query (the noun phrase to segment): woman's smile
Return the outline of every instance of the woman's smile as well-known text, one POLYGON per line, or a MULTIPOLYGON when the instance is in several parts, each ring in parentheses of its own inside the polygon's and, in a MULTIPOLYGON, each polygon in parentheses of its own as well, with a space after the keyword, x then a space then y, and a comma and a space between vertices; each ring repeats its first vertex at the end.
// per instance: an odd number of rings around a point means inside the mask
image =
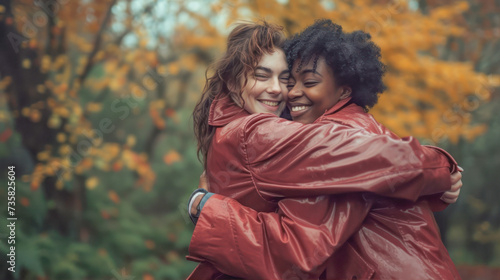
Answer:
POLYGON ((288 106, 290 110, 290 115, 293 117, 291 118, 296 118, 307 112, 311 107, 311 105, 301 104, 288 104, 288 106))
POLYGON ((267 106, 274 107, 278 107, 278 106, 280 103, 280 101, 276 101, 262 100, 257 100, 267 106))
POLYGON ((272 53, 264 54, 258 64, 254 72, 248 75, 246 84, 243 88, 242 98, 244 102, 244 109, 251 113, 271 113, 279 116, 283 110, 285 105, 283 94, 287 93, 286 85, 287 85, 289 73, 288 68, 283 51, 278 49, 272 53))

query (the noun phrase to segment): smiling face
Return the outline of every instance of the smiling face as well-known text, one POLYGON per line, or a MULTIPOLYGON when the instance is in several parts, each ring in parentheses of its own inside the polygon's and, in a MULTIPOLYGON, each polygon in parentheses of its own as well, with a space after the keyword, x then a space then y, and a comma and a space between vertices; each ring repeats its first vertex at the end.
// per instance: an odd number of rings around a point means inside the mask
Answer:
POLYGON ((282 50, 276 50, 275 52, 263 55, 254 71, 247 76, 247 83, 243 89, 242 98, 244 101, 244 109, 250 113, 271 113, 279 116, 283 110, 286 104, 284 100, 284 96, 287 92, 287 85, 289 72, 284 53, 282 50))
POLYGON ((298 60, 294 62, 289 81, 287 86, 289 91, 287 97, 289 109, 293 120, 305 124, 314 122, 319 117, 336 104, 340 99, 341 95, 350 94, 350 88, 345 86, 338 86, 336 82, 332 69, 327 65, 323 57, 319 57, 315 71, 314 68, 314 59, 312 59, 306 64, 302 65, 299 72, 296 72, 301 60, 298 60))

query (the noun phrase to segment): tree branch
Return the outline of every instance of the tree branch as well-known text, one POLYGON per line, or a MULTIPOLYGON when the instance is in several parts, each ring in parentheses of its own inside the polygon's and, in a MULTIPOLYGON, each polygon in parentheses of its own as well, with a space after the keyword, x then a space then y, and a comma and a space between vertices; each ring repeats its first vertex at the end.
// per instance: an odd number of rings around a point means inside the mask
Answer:
POLYGON ((115 4, 117 0, 113 0, 110 5, 104 19, 102 24, 96 36, 95 42, 93 48, 88 57, 88 59, 85 67, 83 72, 82 73, 78 78, 79 83, 81 86, 88 75, 93 65, 93 61, 92 61, 94 57, 97 53, 99 49, 102 38, 102 37, 104 30, 108 23, 111 18, 112 12, 112 8, 115 4))

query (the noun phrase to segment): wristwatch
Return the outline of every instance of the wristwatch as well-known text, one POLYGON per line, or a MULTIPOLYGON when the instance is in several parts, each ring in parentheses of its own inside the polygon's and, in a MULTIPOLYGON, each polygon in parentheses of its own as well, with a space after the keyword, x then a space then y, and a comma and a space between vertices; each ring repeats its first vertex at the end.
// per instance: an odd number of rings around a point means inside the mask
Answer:
POLYGON ((205 189, 201 188, 194 190, 190 197, 188 201, 188 210, 189 216, 192 222, 196 225, 196 224, 201 212, 200 206, 202 205, 199 202, 196 208, 197 212, 196 215, 194 215, 190 212, 191 200, 197 195, 195 194, 202 193, 206 194, 209 192, 205 189))

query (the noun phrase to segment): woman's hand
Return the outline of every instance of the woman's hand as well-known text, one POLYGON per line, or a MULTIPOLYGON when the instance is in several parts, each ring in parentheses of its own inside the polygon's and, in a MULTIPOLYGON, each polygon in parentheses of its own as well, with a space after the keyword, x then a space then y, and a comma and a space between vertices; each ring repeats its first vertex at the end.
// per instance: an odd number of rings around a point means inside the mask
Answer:
POLYGON ((451 204, 456 202, 459 196, 460 192, 460 190, 463 184, 461 179, 462 177, 461 173, 465 170, 462 169, 464 168, 458 167, 458 171, 450 175, 452 185, 450 190, 446 192, 442 195, 441 200, 447 203, 451 204))
POLYGON ((206 173, 204 170, 203 173, 200 175, 199 184, 198 188, 202 188, 208 191, 209 184, 207 179, 206 177, 206 173))

